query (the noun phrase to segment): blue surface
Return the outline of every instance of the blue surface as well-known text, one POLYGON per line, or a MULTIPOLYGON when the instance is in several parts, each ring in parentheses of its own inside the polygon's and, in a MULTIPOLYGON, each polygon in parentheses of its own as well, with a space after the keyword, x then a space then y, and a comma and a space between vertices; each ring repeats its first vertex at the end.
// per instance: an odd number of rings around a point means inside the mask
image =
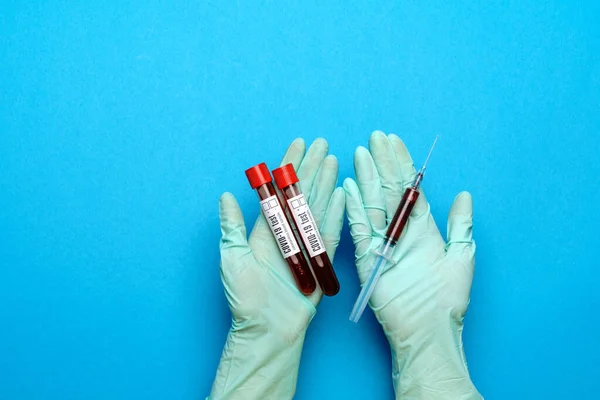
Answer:
MULTIPOLYGON (((600 109, 600 2, 569 3, 469 2, 371 2, 361 5, 344 2, 197 2, 151 0, 89 5, 54 2, 2 2, 0 28, 0 399, 198 399, 209 392, 230 322, 219 276, 217 198, 225 189, 237 195, 250 225, 258 214, 257 201, 244 176, 244 169, 262 160, 276 166, 291 139, 326 137, 341 163, 340 180, 353 174, 352 153, 375 128, 401 135, 419 164, 436 132, 441 136, 424 185, 439 227, 445 232, 446 214, 455 193, 467 188, 474 196, 477 268, 465 333, 466 351, 473 379, 487 399, 597 398, 600 375, 600 273, 598 268, 600 109)), ((335 265, 343 288, 338 296, 323 301, 310 328, 301 367, 296 399, 392 399, 390 355, 384 338, 370 311, 357 327, 347 319, 359 287, 353 264, 353 246, 346 226, 335 265)))

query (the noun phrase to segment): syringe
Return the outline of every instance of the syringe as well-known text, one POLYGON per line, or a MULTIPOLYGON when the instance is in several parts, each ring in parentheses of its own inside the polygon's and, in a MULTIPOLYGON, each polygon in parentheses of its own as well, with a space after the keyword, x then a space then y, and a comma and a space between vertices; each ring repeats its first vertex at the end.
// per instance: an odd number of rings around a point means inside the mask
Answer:
POLYGON ((393 218, 388 228, 383 242, 375 252, 378 256, 375 261, 374 266, 368 278, 365 282, 351 312, 350 320, 354 322, 358 322, 385 267, 387 261, 391 258, 394 249, 400 237, 413 208, 419 196, 419 187, 424 177, 427 164, 438 139, 439 134, 435 139, 427 157, 423 165, 417 174, 411 186, 406 189, 393 218))

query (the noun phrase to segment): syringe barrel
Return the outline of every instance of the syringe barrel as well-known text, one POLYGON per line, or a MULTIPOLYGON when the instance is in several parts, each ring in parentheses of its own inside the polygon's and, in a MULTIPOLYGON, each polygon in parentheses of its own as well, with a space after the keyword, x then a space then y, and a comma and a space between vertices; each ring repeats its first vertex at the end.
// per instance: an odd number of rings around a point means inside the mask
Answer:
POLYGON ((418 188, 424 177, 425 171, 425 167, 423 167, 416 175, 412 185, 413 188, 418 188))
POLYGON ((386 233, 386 241, 390 241, 394 246, 399 239, 416 202, 419 196, 419 192, 416 188, 411 186, 406 189, 394 216, 390 224, 386 233))
POLYGON ((384 240, 381 244, 374 252, 376 254, 385 258, 386 260, 390 260, 393 254, 393 251, 395 247, 395 243, 390 240, 384 240))

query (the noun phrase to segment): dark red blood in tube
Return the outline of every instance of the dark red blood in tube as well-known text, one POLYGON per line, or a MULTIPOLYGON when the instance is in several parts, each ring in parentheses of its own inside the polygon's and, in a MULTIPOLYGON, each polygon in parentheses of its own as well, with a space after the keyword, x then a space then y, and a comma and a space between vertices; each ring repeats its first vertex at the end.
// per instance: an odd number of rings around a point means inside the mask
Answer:
POLYGON ((419 191, 414 187, 410 187, 405 190, 403 197, 387 230, 385 240, 390 240, 395 246, 401 235, 414 206, 416 203, 419 196, 419 191))
POLYGON ((246 170, 246 175, 252 188, 256 190, 261 203, 261 210, 274 236, 282 255, 289 267, 300 291, 306 295, 311 294, 316 288, 316 283, 306 260, 294 235, 294 233, 286 216, 285 211, 273 185, 271 175, 265 163, 262 163, 246 170))
POLYGON ((313 271, 322 290, 325 295, 332 296, 339 292, 340 286, 330 260, 325 250, 324 244, 319 232, 319 228, 316 223, 309 208, 306 200, 299 188, 298 179, 292 164, 288 164, 272 171, 277 186, 281 191, 286 202, 288 210, 292 217, 292 221, 304 246, 306 253, 309 257, 309 261, 313 271))

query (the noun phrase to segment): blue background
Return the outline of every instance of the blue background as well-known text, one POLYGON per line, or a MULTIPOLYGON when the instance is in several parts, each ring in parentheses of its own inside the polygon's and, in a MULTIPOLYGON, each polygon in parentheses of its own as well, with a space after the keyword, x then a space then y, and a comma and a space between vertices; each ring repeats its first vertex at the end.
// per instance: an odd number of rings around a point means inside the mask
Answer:
MULTIPOLYGON (((226 189, 237 196, 250 226, 260 210, 244 175, 244 169, 263 160, 274 167, 294 137, 326 137, 340 161, 340 180, 353 175, 352 152, 376 129, 400 135, 419 164, 436 133, 442 135, 424 183, 437 223, 445 233, 446 215, 454 195, 464 188, 474 194, 477 266, 465 333, 466 352, 473 380, 487 399, 596 398, 600 373, 598 237, 599 230, 600 68, 600 2, 549 1, 542 5, 517 2, 371 2, 359 5, 341 1, 192 2, 148 0, 85 5, 60 2, 2 2, 0 21, 0 399, 199 399, 209 392, 230 321, 219 274, 217 197, 226 189)), ((357 327, 347 320, 358 289, 351 239, 346 225, 335 265, 343 288, 338 296, 324 299, 308 332, 296 398, 392 399, 390 354, 385 340, 370 311, 357 327)))

